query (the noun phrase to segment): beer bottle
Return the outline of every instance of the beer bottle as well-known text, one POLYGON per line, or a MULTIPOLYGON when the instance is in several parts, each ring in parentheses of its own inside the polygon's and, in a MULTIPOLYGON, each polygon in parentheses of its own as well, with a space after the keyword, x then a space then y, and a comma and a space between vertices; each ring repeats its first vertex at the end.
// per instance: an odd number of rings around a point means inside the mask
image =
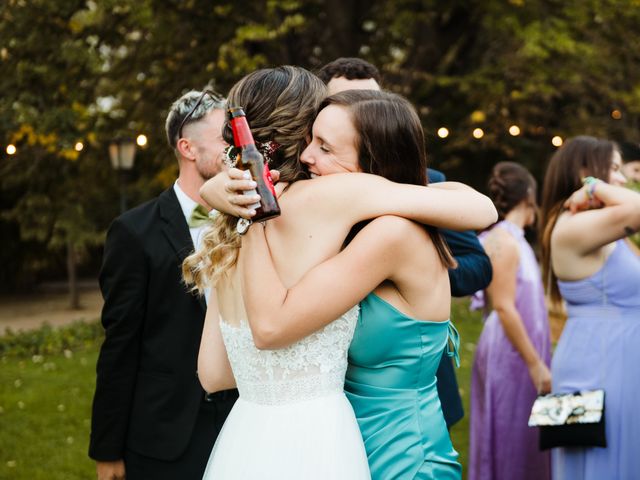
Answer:
POLYGON ((256 193, 260 195, 260 202, 249 207, 255 209, 256 213, 251 221, 264 221, 279 216, 281 212, 277 200, 275 191, 269 169, 262 155, 257 149, 244 112, 242 107, 230 107, 229 111, 235 147, 240 150, 240 159, 236 166, 241 169, 249 171, 253 180, 257 183, 257 189, 252 191, 244 191, 247 195, 256 193))

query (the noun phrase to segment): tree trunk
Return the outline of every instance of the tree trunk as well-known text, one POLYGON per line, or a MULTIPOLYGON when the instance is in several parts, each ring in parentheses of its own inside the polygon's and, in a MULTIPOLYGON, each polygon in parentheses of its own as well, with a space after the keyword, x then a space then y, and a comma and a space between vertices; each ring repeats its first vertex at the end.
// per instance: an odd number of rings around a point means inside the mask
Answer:
POLYGON ((77 265, 77 258, 76 251, 71 241, 72 240, 67 240, 67 268, 69 292, 70 308, 76 310, 80 309, 80 304, 76 269, 77 265))

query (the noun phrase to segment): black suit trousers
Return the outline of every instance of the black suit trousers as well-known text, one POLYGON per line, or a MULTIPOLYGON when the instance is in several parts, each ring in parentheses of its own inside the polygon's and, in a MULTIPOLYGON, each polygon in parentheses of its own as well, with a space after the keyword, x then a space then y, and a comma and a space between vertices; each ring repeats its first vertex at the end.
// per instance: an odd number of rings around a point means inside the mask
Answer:
POLYGON ((201 405, 189 444, 183 455, 173 461, 165 461, 141 455, 129 449, 125 449, 125 464, 127 480, 201 480, 215 441, 224 423, 238 396, 237 391, 225 391, 215 395, 213 401, 203 401, 201 405))

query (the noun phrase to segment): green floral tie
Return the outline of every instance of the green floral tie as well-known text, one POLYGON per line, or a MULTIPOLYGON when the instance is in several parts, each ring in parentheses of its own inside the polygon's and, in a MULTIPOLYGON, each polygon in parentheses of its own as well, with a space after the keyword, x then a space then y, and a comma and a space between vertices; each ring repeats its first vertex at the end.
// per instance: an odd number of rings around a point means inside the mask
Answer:
POLYGON ((202 226, 206 224, 210 221, 209 213, 205 207, 199 204, 194 208, 189 219, 188 224, 189 228, 197 228, 202 226))

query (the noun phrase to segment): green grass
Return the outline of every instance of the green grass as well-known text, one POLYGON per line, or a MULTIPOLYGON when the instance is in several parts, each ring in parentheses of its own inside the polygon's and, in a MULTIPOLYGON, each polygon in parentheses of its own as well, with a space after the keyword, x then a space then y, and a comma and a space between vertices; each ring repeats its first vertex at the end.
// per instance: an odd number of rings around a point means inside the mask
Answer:
MULTIPOLYGON (((37 331, 0 338, 0 479, 27 480, 82 480, 95 478, 95 465, 87 456, 92 397, 95 383, 95 365, 101 338, 99 325, 77 325, 56 329, 48 327, 37 331)), ((468 313, 466 300, 453 303, 452 317, 461 337, 461 366, 457 373, 466 413, 465 418, 451 429, 452 439, 465 471, 468 457, 468 421, 471 368, 476 342, 482 327, 478 313, 468 313)))
POLYGON ((469 441, 470 388, 471 384, 471 373, 475 348, 483 326, 480 312, 468 312, 468 301, 453 301, 451 318, 460 334, 460 368, 456 370, 461 395, 463 402, 465 414, 464 418, 451 429, 451 436, 454 447, 460 454, 459 460, 463 467, 463 477, 466 478, 466 468, 468 463, 469 441))
MULTIPOLYGON (((25 345, 15 345, 9 350, 5 350, 0 358, 0 479, 53 480, 82 480, 95 478, 95 465, 87 456, 91 404, 95 382, 95 367, 99 341, 88 342, 84 339, 80 345, 77 341, 74 348, 64 348, 60 353, 25 355, 25 345), (21 355, 12 355, 17 350, 21 351, 21 355)), ((57 337, 69 338, 70 328, 50 330, 57 337)), ((21 338, 31 341, 34 331, 21 338)))

